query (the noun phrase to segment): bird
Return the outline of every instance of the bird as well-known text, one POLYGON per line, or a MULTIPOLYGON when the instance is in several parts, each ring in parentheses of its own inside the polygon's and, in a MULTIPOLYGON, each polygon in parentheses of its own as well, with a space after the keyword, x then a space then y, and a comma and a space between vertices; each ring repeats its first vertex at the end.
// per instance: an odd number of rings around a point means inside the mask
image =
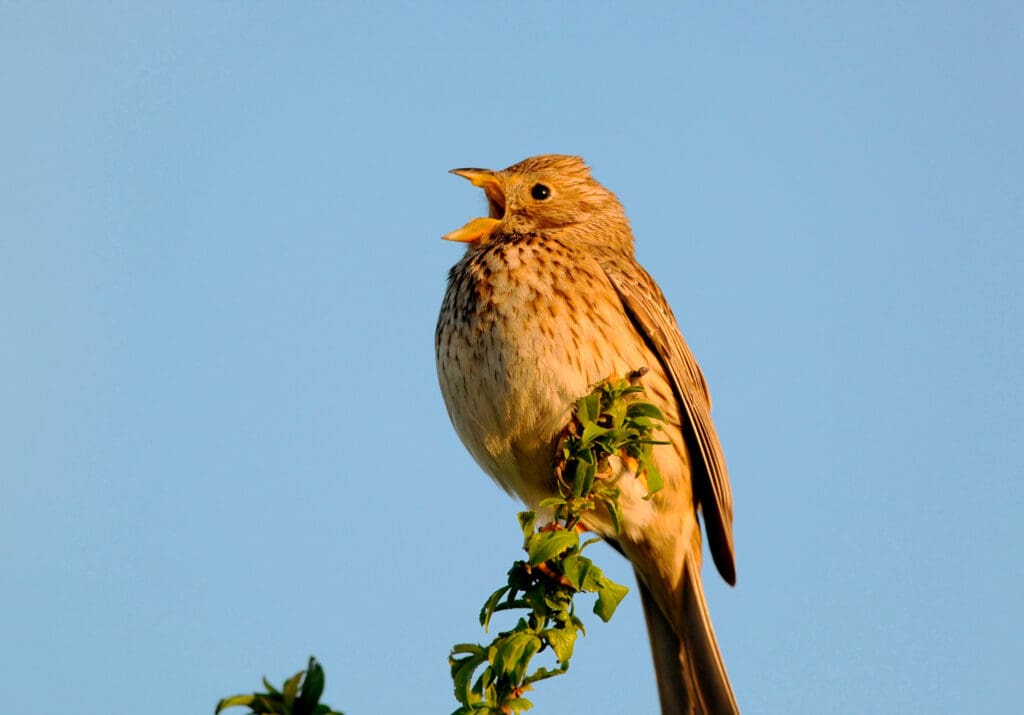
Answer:
POLYGON ((665 486, 650 498, 641 479, 619 481, 622 521, 617 530, 608 514, 597 510, 584 517, 585 527, 601 536, 630 561, 636 575, 651 646, 662 715, 728 715, 739 711, 709 616, 701 578, 702 536, 698 514, 702 517, 712 559, 724 581, 735 586, 732 494, 722 449, 712 419, 709 387, 659 286, 636 260, 631 225, 618 198, 593 178, 587 164, 578 156, 550 154, 531 157, 501 170, 463 168, 450 171, 485 191, 489 212, 442 237, 466 245, 466 252, 450 270, 435 333, 436 365, 441 392, 454 429, 478 465, 504 489, 533 509, 559 492, 551 467, 560 433, 571 418, 575 403, 604 378, 644 372, 645 399, 660 407, 665 417, 663 444, 652 449, 665 486))

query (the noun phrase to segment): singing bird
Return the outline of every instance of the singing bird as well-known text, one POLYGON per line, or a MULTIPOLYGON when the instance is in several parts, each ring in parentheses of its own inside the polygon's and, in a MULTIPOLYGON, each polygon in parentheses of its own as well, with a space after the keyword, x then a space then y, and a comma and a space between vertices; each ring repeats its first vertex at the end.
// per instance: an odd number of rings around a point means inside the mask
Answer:
POLYGON ((729 585, 735 582, 731 492, 723 453, 710 415, 711 401, 706 381, 659 287, 635 259, 632 230, 618 198, 597 182, 581 157, 542 154, 500 170, 466 168, 451 171, 485 191, 490 216, 477 218, 443 238, 468 244, 466 253, 450 271, 434 339, 440 388, 456 432, 481 468, 531 509, 558 492, 552 468, 558 434, 570 419, 574 403, 601 380, 648 368, 642 380, 647 399, 660 407, 666 418, 666 445, 653 447, 654 460, 666 483, 650 500, 641 479, 620 478, 622 522, 617 532, 607 513, 591 512, 583 522, 627 557, 635 569, 649 633, 663 715, 739 713, 710 621, 702 588, 700 510, 715 566, 729 585))

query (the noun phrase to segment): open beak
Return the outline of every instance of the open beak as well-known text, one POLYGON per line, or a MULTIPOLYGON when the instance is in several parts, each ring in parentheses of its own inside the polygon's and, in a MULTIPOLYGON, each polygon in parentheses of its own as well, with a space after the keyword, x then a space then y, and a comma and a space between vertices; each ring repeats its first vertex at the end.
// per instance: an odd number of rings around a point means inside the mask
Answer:
POLYGON ((467 179, 474 185, 483 189, 488 198, 489 208, 489 217, 475 218, 464 226, 443 236, 442 239, 459 242, 476 243, 485 241, 504 216, 506 206, 504 193, 495 172, 485 169, 463 168, 455 169, 449 172, 467 179))

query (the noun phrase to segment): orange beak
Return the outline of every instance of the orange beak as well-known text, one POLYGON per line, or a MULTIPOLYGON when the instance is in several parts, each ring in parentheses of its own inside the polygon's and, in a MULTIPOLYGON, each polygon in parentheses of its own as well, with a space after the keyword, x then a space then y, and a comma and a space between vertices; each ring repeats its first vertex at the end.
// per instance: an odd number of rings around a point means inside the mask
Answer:
POLYGON ((449 172, 467 179, 474 185, 484 189, 490 206, 489 217, 475 218, 461 228, 444 235, 443 239, 457 242, 478 243, 485 241, 490 234, 500 222, 505 210, 505 197, 499 180, 494 171, 484 169, 464 168, 453 170, 449 172))

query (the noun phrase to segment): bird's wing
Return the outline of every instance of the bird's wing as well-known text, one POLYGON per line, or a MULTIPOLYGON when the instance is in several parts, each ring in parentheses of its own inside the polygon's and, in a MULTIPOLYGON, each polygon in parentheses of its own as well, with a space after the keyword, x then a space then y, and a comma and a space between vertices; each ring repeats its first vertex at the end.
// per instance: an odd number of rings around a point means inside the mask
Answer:
POLYGON ((634 262, 628 271, 621 269, 616 261, 604 259, 601 263, 605 273, 615 288, 630 319, 657 357, 672 383, 683 420, 683 431, 691 457, 694 493, 702 508, 711 554, 722 577, 730 584, 735 584, 735 569, 732 528, 733 510, 731 490, 723 453, 711 416, 711 399, 707 384, 695 358, 682 337, 670 308, 661 291, 652 278, 634 262))

